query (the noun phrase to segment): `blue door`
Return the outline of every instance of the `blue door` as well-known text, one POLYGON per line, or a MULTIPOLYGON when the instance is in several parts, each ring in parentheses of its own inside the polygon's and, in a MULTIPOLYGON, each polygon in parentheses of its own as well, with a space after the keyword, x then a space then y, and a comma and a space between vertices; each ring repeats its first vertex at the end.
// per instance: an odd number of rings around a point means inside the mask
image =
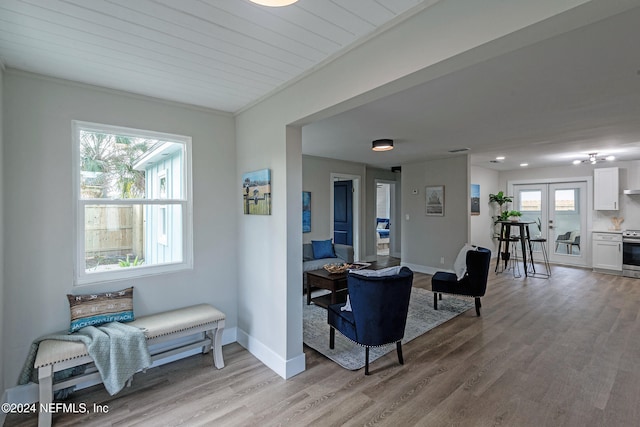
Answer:
POLYGON ((353 185, 352 181, 336 181, 334 184, 334 243, 353 245, 353 185))

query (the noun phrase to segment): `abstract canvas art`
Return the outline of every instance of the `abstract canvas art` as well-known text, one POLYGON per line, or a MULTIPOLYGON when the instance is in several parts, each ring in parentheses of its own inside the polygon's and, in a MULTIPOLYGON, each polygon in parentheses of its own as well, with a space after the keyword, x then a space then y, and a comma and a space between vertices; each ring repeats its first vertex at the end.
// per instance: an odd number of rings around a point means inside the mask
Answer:
POLYGON ((311 192, 303 191, 302 194, 302 219, 303 233, 310 232, 311 230, 311 192))

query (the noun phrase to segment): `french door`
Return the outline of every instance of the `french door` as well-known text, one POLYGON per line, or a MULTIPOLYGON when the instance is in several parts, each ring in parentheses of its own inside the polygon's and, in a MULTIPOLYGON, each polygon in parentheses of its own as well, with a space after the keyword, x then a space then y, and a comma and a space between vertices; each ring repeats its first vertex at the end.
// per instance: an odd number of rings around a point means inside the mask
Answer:
MULTIPOLYGON (((514 209, 522 212, 521 221, 534 221, 529 227, 531 236, 539 236, 545 238, 550 261, 556 263, 583 266, 587 266, 587 254, 588 250, 587 237, 587 185, 585 181, 573 182, 530 184, 517 184, 513 186, 514 192, 514 209)), ((534 247, 534 256, 535 260, 541 260, 541 252, 540 247, 534 247)))

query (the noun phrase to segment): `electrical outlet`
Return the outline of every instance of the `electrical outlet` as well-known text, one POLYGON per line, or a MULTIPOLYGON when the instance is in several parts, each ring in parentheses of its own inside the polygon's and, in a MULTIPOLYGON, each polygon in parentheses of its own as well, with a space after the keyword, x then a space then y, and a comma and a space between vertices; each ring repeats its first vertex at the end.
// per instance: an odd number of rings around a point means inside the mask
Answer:
POLYGON ((445 259, 446 258, 442 257, 440 259, 440 264, 444 264, 445 263, 445 259))

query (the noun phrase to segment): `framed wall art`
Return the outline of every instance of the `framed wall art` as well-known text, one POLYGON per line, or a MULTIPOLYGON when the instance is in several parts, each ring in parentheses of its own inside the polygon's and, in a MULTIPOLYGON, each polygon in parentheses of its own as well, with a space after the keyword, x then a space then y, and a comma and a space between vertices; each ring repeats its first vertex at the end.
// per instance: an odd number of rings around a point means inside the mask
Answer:
POLYGON ((480 215, 480 184, 471 184, 470 193, 471 201, 471 205, 470 212, 472 216, 476 216, 480 215))
POLYGON ((444 198, 444 185, 439 185, 435 186, 425 186, 426 208, 426 216, 444 216, 445 199, 444 198))
POLYGON ((243 174, 242 181, 243 208, 244 214, 257 215, 271 215, 271 172, 269 168, 243 174))

